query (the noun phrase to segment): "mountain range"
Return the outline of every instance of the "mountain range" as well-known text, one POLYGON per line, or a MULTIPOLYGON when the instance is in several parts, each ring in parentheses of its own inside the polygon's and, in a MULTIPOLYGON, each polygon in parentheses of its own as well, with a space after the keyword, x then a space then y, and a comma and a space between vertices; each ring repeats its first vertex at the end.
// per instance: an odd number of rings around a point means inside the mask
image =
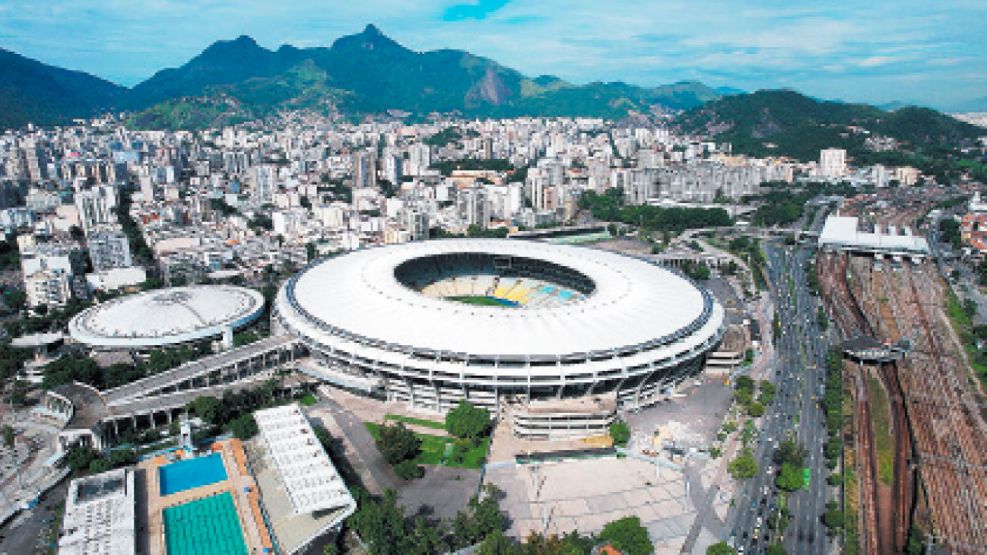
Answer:
POLYGON ((57 124, 111 110, 129 112, 128 124, 134 128, 197 129, 252 120, 284 110, 303 109, 354 116, 388 112, 420 117, 433 113, 456 113, 470 117, 553 116, 589 116, 616 119, 657 110, 678 112, 674 122, 680 130, 732 142, 736 151, 757 155, 782 154, 813 160, 821 147, 842 146, 858 151, 869 133, 890 137, 916 149, 929 145, 950 144, 980 135, 982 130, 929 109, 897 106, 890 112, 869 105, 817 100, 789 90, 748 93, 732 88, 713 89, 699 82, 683 82, 655 87, 642 87, 620 82, 595 82, 578 86, 550 74, 531 78, 489 59, 460 50, 412 51, 387 37, 371 24, 360 33, 339 38, 327 47, 298 48, 287 44, 270 51, 248 36, 215 43, 180 67, 162 70, 130 89, 85 73, 58 68, 0 49, 0 128, 36 124, 57 124))
POLYGON ((180 67, 162 70, 129 90, 82 72, 70 72, 0 50, 0 93, 6 114, 0 125, 53 124, 111 109, 134 111, 133 124, 139 127, 200 127, 265 116, 278 110, 305 108, 360 115, 394 110, 422 115, 434 112, 458 112, 466 116, 503 117, 522 115, 592 116, 618 118, 632 111, 647 112, 653 107, 675 110, 690 109, 724 94, 695 81, 654 87, 641 87, 619 82, 598 82, 577 86, 550 75, 531 78, 489 59, 451 48, 417 53, 393 41, 370 24, 362 32, 339 38, 328 47, 298 48, 286 44, 275 50, 264 49, 248 36, 215 43, 180 67))

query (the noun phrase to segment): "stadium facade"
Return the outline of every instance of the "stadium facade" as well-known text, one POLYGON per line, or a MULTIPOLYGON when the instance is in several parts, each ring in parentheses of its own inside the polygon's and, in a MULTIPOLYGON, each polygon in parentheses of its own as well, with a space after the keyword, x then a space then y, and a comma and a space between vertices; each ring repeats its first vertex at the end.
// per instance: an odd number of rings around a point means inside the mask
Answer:
POLYGON ((352 390, 430 410, 445 411, 464 399, 499 412, 502 408, 572 401, 577 409, 588 398, 609 398, 612 402, 597 405, 630 408, 646 406, 667 398, 678 384, 701 371, 706 356, 720 342, 724 327, 724 310, 706 290, 667 269, 644 260, 605 251, 511 239, 450 239, 371 248, 312 263, 281 286, 273 312, 274 326, 302 342, 312 355, 302 370, 318 378, 352 390))

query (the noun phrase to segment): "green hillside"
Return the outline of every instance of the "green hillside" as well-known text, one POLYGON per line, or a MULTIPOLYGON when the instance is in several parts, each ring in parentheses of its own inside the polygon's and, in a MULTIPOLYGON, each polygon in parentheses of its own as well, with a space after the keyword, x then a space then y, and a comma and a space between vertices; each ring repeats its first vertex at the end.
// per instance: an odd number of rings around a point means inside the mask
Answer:
POLYGON ((675 124, 681 131, 715 138, 732 143, 734 151, 755 156, 786 155, 806 161, 818 159, 820 148, 841 147, 847 149, 851 156, 875 157, 864 145, 867 138, 874 136, 891 137, 900 142, 900 152, 918 156, 937 148, 952 147, 964 140, 971 140, 982 134, 982 130, 930 109, 911 107, 889 112, 868 105, 816 100, 790 90, 769 90, 723 97, 683 113, 676 118, 675 124))

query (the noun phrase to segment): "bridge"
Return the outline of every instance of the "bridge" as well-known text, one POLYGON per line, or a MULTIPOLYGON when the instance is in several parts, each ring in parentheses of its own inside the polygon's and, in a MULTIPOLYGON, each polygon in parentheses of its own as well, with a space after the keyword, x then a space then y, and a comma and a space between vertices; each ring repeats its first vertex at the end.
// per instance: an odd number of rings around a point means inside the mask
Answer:
POLYGON ((843 342, 843 352, 847 357, 859 362, 871 363, 890 362, 904 358, 911 349, 910 343, 906 338, 892 344, 884 344, 868 336, 858 336, 843 342))

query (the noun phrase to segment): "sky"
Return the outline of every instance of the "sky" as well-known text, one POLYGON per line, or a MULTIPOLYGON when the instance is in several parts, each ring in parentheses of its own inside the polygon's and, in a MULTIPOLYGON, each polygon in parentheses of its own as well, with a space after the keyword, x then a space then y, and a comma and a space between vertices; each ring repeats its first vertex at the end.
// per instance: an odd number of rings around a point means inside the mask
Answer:
POLYGON ((692 79, 714 86, 744 89, 792 88, 816 97, 881 104, 897 101, 948 109, 987 109, 987 0, 843 0, 822 2, 803 0, 684 0, 637 2, 614 0, 289 0, 136 0, 0 0, 0 46, 46 63, 87 72, 130 87, 163 68, 179 66, 213 42, 250 34, 263 46, 327 46, 340 36, 358 32, 372 22, 385 34, 414 50, 457 48, 493 59, 528 75, 553 74, 575 83, 618 80, 648 86, 692 79))

